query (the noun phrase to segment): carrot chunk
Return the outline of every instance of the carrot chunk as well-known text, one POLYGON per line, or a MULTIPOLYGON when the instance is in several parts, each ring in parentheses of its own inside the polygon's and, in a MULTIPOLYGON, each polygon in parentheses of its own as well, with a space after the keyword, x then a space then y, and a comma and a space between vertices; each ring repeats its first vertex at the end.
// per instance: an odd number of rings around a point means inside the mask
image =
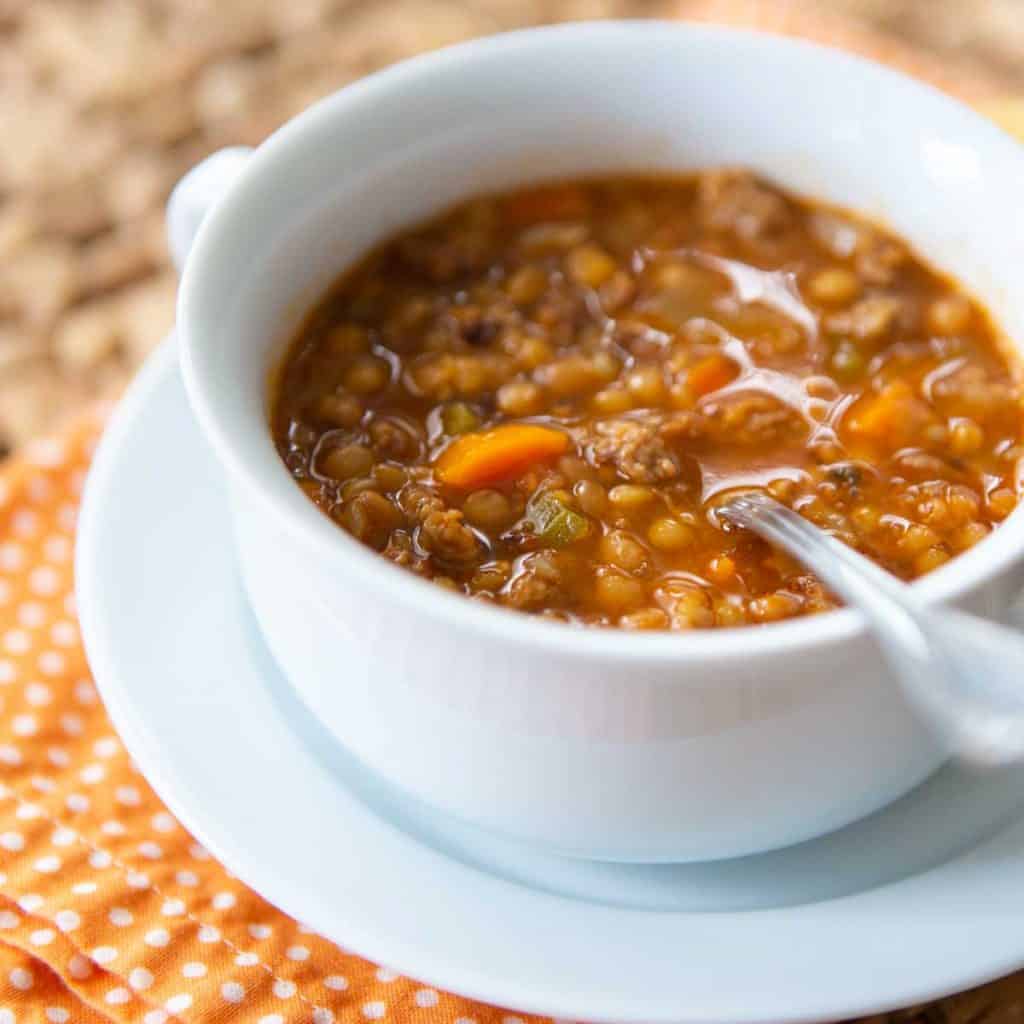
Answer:
POLYGON ((926 403, 920 399, 906 381, 898 379, 887 384, 880 392, 863 397, 850 410, 845 419, 846 430, 853 438, 874 444, 889 443, 895 445, 921 442, 925 430, 935 419, 926 403))
POLYGON ((547 461, 563 453, 569 445, 569 437, 560 431, 532 424, 507 424, 488 431, 462 435, 452 442, 440 456, 435 464, 435 473, 440 482, 459 488, 472 489, 516 476, 536 463, 547 461))
POLYGON ((735 362, 724 356, 716 354, 705 357, 692 366, 688 372, 686 380, 691 393, 695 398, 699 398, 713 391, 720 389, 733 380, 738 374, 738 368, 735 362))

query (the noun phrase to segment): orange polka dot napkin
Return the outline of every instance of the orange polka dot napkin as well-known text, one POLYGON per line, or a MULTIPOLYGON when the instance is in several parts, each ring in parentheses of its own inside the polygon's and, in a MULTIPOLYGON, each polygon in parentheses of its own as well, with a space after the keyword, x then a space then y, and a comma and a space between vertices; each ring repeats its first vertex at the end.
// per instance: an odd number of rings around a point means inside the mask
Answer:
POLYGON ((346 953, 269 905, 237 881, 187 834, 138 774, 98 700, 79 640, 72 586, 73 542, 77 508, 89 458, 102 424, 93 416, 59 438, 34 443, 0 472, 0 1024, 203 1021, 272 1024, 389 1021, 405 1024, 523 1024, 500 1011, 443 994, 346 953))

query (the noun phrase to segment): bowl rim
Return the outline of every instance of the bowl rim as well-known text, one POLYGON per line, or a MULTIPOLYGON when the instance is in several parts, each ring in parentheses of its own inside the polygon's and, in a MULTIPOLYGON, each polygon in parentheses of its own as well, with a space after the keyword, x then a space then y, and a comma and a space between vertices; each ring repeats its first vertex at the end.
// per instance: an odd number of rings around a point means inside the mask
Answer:
MULTIPOLYGON (((294 483, 281 462, 273 478, 243 455, 234 428, 219 406, 217 384, 208 367, 194 326, 202 308, 200 282, 206 262, 221 258, 217 250, 230 239, 232 225, 245 211, 252 184, 273 175, 276 161, 294 145, 313 140, 333 119, 357 112, 393 90, 409 90, 438 71, 477 61, 518 58, 538 48, 614 43, 621 48, 625 32, 635 44, 646 38, 664 44, 667 34, 681 43, 786 50, 795 58, 828 59, 828 74, 861 76, 939 107, 951 128, 992 155, 1019 164, 1024 179, 1024 149, 988 119, 934 87, 881 64, 823 44, 767 32, 716 25, 651 19, 578 22, 522 29, 463 42, 403 61, 374 73, 319 100, 281 126, 251 154, 242 172, 199 227, 181 278, 177 309, 181 368, 193 413, 221 463, 287 536, 297 541, 307 554, 376 591, 383 599, 438 620, 444 628, 472 631, 523 648, 561 653, 592 661, 707 663, 810 651, 849 640, 867 630, 860 613, 846 608, 774 623, 702 630, 635 632, 619 628, 574 627, 449 593, 371 551, 327 519, 294 483)), ((983 585, 1024 556, 1024 508, 1019 507, 981 543, 912 585, 924 602, 956 599, 983 585)), ((1024 356, 1024 339, 1014 346, 1024 356)))

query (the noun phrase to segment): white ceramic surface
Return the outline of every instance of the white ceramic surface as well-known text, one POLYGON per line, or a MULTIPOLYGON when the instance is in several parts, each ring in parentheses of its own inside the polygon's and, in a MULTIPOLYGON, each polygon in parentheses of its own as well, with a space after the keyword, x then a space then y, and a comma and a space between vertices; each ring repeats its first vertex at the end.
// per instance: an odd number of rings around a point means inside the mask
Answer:
MULTIPOLYGON (((581 172, 690 168, 730 162, 752 166, 794 189, 882 216, 933 260, 977 290, 1008 331, 1024 338, 1024 207, 1018 202, 1024 155, 1005 135, 957 103, 886 69, 805 43, 721 29, 652 23, 606 23, 537 30, 476 42, 399 65, 326 99, 282 129, 243 164, 231 157, 223 196, 201 227, 185 267, 179 307, 184 373, 194 411, 230 479, 239 549, 253 607, 273 652, 314 714, 367 765, 432 805, 492 829, 583 857, 655 861, 719 857, 779 846, 825 832, 884 805, 933 771, 944 755, 904 705, 856 615, 844 612, 749 630, 672 636, 576 630, 461 600, 393 567, 339 531, 296 489, 273 449, 266 424, 267 374, 298 320, 337 272, 381 237, 470 193, 581 172)), ((1001 609, 1018 582, 1024 518, 1018 511, 990 538, 919 585, 929 599, 972 597, 976 610, 1001 609)), ((172 235, 196 190, 218 176, 208 165, 184 183, 171 207, 172 235)))
POLYGON ((369 775, 327 735, 280 677, 259 638, 236 577, 223 475, 185 415, 186 403, 171 349, 166 346, 146 368, 114 419, 96 456, 80 516, 77 573, 81 624, 91 666, 108 711, 142 771, 186 826, 234 872, 268 899, 344 946, 427 982, 514 1008, 586 1021, 739 1023, 840 1019, 941 995, 1024 964, 1023 769, 982 777, 945 770, 882 814, 811 843, 756 857, 698 865, 612 865, 548 857, 417 808, 369 775))

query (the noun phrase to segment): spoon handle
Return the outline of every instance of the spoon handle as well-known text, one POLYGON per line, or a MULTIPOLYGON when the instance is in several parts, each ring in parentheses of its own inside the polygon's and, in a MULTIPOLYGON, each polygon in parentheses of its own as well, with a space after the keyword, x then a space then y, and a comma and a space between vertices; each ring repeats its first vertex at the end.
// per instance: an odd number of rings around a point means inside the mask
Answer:
POLYGON ((795 512, 766 495, 752 493, 736 497, 719 510, 724 517, 782 547, 816 573, 825 584, 866 617, 909 699, 956 754, 975 763, 999 764, 1024 758, 1024 637, 1019 632, 956 610, 923 607, 906 586, 851 548, 822 531, 795 512))

